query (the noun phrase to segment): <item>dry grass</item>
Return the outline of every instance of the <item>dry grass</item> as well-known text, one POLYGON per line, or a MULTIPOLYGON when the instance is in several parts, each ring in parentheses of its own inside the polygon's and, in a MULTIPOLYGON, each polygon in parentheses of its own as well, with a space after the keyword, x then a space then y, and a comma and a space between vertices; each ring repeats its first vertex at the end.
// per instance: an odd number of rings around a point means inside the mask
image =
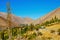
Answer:
MULTIPOLYGON (((49 40, 46 38, 50 38, 49 37, 53 39, 54 40, 60 40, 60 35, 58 35, 58 29, 60 29, 60 24, 54 24, 56 25, 49 26, 44 29, 39 29, 38 31, 42 33, 43 35, 42 36, 38 36, 35 38, 34 39, 34 40, 38 39, 36 40, 43 40, 43 38, 47 40, 49 40), (51 29, 52 30, 56 31, 53 33, 51 33, 51 29)), ((30 35, 36 31, 30 31, 25 34, 28 35, 26 34, 30 35)))

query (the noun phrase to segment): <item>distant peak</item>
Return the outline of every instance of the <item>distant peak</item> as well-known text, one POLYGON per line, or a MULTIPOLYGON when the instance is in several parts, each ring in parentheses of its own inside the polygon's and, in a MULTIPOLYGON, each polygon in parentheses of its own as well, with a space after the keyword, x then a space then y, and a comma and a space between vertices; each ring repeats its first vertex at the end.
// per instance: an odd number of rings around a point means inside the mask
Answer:
POLYGON ((23 19, 27 19, 32 20, 30 17, 26 17, 23 19))

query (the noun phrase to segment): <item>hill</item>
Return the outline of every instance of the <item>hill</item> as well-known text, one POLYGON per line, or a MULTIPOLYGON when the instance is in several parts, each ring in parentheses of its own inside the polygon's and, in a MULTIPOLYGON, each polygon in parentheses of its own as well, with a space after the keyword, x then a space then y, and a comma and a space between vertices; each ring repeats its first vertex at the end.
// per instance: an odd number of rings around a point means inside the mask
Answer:
MULTIPOLYGON (((15 26, 18 25, 23 24, 27 24, 34 23, 30 25, 23 25, 20 29, 20 25, 19 27, 14 27, 11 29, 9 30, 14 30, 10 32, 14 34, 12 36, 14 37, 11 39, 21 40, 19 39, 24 40, 60 40, 60 8, 57 9, 49 13, 41 18, 40 18, 36 20, 32 20, 31 18, 25 17, 27 18, 22 18, 15 16, 12 14, 11 13, 12 20, 11 21, 12 23, 11 24, 15 26), (48 26, 44 26, 47 24, 43 25, 39 25, 47 21, 50 22, 49 19, 50 21, 53 17, 54 19, 56 16, 59 20, 57 21, 59 22, 55 21, 55 18, 53 24, 51 21, 50 26, 48 23, 48 26), (34 24, 38 24, 36 25, 32 25, 34 24), (15 37, 16 35, 16 39, 15 37), (18 35, 18 36, 17 37, 17 35, 18 35)), ((4 29, 6 25, 7 28, 7 14, 5 13, 0 12, 0 31, 3 27, 4 29)), ((4 33, 5 37, 10 35, 5 35, 8 34, 8 30, 6 29, 7 30, 2 30, 1 34, 2 33, 1 37, 2 36, 4 32, 5 34, 4 33)), ((2 37, 2 39, 3 39, 3 38, 2 37)))
MULTIPOLYGON (((32 19, 28 17, 24 18, 18 17, 12 14, 11 13, 12 20, 11 18, 12 23, 16 25, 25 24, 32 24, 30 23, 35 24, 41 24, 45 22, 50 20, 56 16, 59 20, 60 18, 60 8, 59 8, 55 10, 54 10, 51 12, 40 18, 35 20, 32 20, 32 19)), ((1 21, 5 19, 6 20, 7 20, 7 13, 0 12, 0 17, 1 21), (2 18, 4 19, 1 19, 2 18)), ((5 25, 6 21, 4 21, 3 23, 2 21, 2 24, 0 24, 1 25, 4 23, 5 25)))
POLYGON ((56 16, 59 20, 60 18, 60 8, 59 8, 55 10, 54 10, 51 12, 40 18, 32 22, 34 24, 40 24, 50 20, 56 16))
MULTIPOLYGON (((17 26, 15 25, 26 24, 30 24, 30 22, 34 21, 30 18, 24 18, 18 17, 12 14, 11 15, 12 19, 11 17, 12 26, 13 25, 17 26)), ((7 26, 7 13, 0 12, 0 26, 7 26)))

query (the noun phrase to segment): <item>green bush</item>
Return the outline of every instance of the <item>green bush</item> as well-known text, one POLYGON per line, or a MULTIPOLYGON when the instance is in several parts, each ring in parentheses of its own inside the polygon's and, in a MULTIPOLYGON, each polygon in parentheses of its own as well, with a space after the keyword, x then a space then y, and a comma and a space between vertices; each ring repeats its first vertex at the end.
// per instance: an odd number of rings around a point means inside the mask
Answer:
POLYGON ((51 33, 55 33, 55 30, 51 30, 51 33))
POLYGON ((28 40, 31 40, 35 38, 36 37, 36 33, 32 33, 34 34, 29 35, 28 40))
POLYGON ((8 33, 5 29, 5 31, 2 31, 1 34, 1 39, 3 40, 7 40, 9 37, 8 33))

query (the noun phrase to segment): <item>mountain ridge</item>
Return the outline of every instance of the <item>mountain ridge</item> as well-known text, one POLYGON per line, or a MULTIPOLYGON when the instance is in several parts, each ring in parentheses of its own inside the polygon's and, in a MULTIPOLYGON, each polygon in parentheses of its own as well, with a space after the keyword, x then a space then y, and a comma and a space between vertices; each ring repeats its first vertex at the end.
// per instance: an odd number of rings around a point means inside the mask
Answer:
MULTIPOLYGON (((11 20, 13 24, 17 25, 24 24, 41 24, 46 21, 50 20, 56 16, 58 16, 56 17, 60 19, 60 8, 59 8, 55 10, 54 10, 51 12, 40 18, 36 20, 34 20, 28 17, 23 18, 16 16, 12 14, 11 13, 12 20, 11 20)), ((0 13, 0 17, 5 18, 3 19, 7 20, 7 13, 1 12, 0 13)), ((1 21, 0 20, 0 22, 1 22, 1 21)))
POLYGON ((51 12, 40 18, 34 21, 33 20, 33 24, 41 24, 46 21, 50 20, 56 16, 58 16, 56 17, 60 19, 60 8, 56 8, 58 9, 54 10, 51 12))
MULTIPOLYGON (((11 22, 17 25, 24 24, 29 24, 29 22, 34 21, 32 19, 28 18, 23 18, 16 16, 12 14, 11 15, 11 22)), ((7 13, 1 12, 0 13, 0 17, 3 18, 2 21, 3 19, 7 20, 7 13)), ((1 21, 0 20, 0 22, 1 22, 1 21)), ((2 24, 1 23, 1 25, 2 25, 2 24)))

